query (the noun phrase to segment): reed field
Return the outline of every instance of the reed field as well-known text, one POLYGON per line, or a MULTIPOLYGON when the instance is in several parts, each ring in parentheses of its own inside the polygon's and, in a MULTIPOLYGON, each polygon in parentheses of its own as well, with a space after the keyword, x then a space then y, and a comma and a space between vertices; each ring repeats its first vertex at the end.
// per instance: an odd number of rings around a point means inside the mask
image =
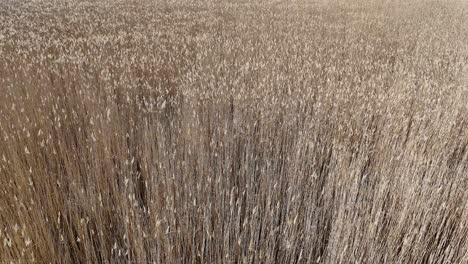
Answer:
POLYGON ((387 1, 367 0, 299 1, 245 0, 241 1, 71 0, 1 0, 0 5, 0 263, 398 263, 468 263, 468 1, 387 1))

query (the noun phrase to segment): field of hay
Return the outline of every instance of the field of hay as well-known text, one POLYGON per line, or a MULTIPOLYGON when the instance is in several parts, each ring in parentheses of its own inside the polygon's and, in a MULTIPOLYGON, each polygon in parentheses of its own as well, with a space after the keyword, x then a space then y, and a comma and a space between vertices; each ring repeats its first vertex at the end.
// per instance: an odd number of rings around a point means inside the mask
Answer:
POLYGON ((5 0, 0 1, 0 263, 468 263, 468 1, 375 1, 371 0, 299 1, 225 1, 5 0))

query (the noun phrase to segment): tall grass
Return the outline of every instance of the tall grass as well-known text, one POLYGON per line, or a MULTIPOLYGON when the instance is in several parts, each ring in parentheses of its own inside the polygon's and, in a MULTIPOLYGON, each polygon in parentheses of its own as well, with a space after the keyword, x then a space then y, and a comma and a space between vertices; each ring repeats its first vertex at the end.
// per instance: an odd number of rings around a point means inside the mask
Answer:
POLYGON ((468 263, 468 52, 468 6, 460 2, 414 2, 380 3, 368 1, 345 2, 203 2, 63 1, 12 1, 0 2, 0 204, 0 263, 468 263))

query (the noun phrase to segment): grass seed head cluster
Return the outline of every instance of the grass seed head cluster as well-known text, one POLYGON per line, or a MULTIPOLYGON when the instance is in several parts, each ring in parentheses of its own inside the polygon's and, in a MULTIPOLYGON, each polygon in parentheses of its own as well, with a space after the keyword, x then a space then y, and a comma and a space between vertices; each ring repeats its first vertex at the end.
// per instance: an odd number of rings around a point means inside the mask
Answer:
POLYGON ((0 263, 31 263, 468 263, 468 5, 454 1, 340 2, 206 1, 37 1, 7 0, 0 3, 0 263))

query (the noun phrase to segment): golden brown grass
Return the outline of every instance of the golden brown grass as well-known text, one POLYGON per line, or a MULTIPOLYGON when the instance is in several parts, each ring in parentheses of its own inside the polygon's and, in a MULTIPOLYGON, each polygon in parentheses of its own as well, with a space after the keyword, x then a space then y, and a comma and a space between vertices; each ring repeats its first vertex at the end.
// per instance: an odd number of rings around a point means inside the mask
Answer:
POLYGON ((383 3, 370 1, 336 2, 232 2, 82 1, 31 1, 9 0, 0 3, 0 263, 468 263, 468 9, 464 2, 420 1, 383 3))

